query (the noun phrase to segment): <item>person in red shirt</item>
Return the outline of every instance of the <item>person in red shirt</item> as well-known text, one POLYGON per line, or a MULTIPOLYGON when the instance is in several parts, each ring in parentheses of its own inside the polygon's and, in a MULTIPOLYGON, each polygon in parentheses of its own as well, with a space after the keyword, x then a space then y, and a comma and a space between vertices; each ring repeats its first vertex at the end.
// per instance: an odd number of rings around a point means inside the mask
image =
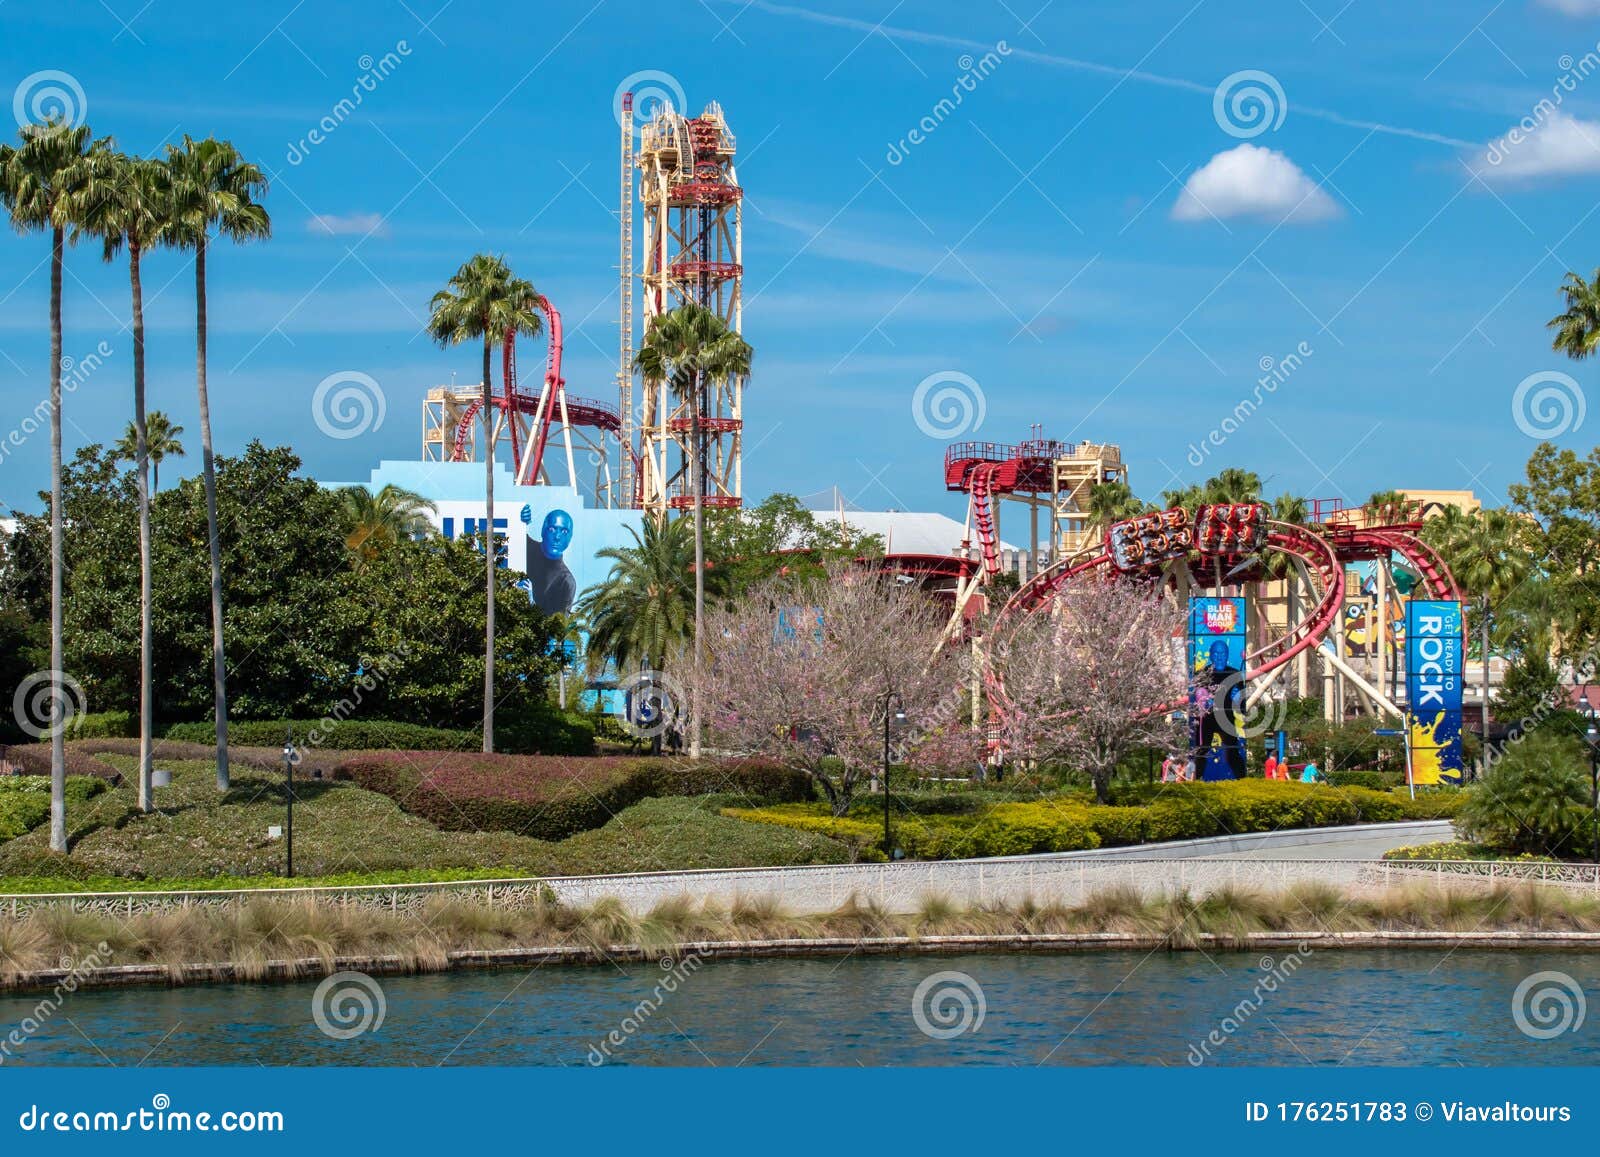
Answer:
POLYGON ((1279 762, 1275 754, 1268 753, 1264 765, 1264 778, 1268 780, 1273 780, 1279 778, 1279 762))

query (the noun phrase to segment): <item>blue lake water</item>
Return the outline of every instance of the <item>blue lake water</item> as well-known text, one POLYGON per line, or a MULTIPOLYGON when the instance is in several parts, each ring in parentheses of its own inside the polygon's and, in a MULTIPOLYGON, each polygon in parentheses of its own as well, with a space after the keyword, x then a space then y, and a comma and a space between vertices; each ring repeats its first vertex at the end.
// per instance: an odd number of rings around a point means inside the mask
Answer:
MULTIPOLYGON (((1600 954, 1569 952, 1322 951, 1302 958, 1260 953, 1107 953, 732 961, 670 971, 655 965, 556 967, 379 978, 383 1023, 344 1040, 328 1036, 313 1017, 316 983, 77 992, 33 1029, 39 994, 0 997, 0 1036, 23 1025, 25 1044, 12 1046, 4 1064, 135 1065, 587 1065, 1080 1065, 1575 1065, 1600 1063, 1600 1008, 1578 1020, 1591 995, 1600 995, 1600 954), (1569 977, 1533 984, 1522 1020, 1539 1033, 1571 1025, 1546 1040, 1527 1035, 1512 1012, 1518 985, 1540 971, 1569 977)), ((352 998, 323 1016, 336 1033, 372 1025, 352 998)))

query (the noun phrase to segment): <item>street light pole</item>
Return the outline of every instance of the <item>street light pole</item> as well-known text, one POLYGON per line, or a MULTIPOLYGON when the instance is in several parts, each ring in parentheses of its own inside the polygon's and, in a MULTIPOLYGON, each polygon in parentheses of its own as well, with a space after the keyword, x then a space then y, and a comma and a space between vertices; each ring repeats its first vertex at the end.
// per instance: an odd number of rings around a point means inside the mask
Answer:
POLYGON ((294 764, 294 748, 292 738, 292 729, 286 729, 286 736, 283 754, 286 777, 287 812, 286 817, 286 878, 294 878, 293 851, 293 820, 294 786, 293 768, 294 764))
POLYGON ((891 691, 885 694, 882 778, 882 786, 884 798, 884 852, 892 859, 894 855, 890 823, 889 775, 890 763, 890 733, 891 721, 903 724, 906 720, 903 703, 895 692, 891 691), (892 702, 899 702, 900 705, 891 716, 890 708, 892 702))

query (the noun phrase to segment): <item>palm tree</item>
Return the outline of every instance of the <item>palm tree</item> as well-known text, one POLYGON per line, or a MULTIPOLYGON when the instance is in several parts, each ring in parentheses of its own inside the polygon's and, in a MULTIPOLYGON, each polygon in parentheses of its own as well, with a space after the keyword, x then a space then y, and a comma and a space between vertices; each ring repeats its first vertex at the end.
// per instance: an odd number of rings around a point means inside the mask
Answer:
MULTIPOLYGON (((159 466, 165 457, 186 457, 186 451, 180 439, 185 429, 182 425, 172 423, 162 410, 150 410, 146 416, 146 457, 151 466, 152 476, 151 495, 159 493, 159 466)), ((133 461, 136 457, 137 430, 134 423, 130 423, 123 436, 113 448, 114 455, 120 459, 133 461)))
POLYGON ((1484 509, 1458 519, 1450 535, 1438 539, 1437 546, 1465 593, 1475 602, 1478 616, 1482 665, 1482 725, 1484 742, 1488 741, 1490 633, 1492 618, 1529 576, 1533 561, 1526 542, 1526 526, 1515 516, 1502 509, 1484 509))
POLYGON ((482 339, 482 418, 485 448, 485 549, 487 601, 482 751, 493 752, 494 699, 495 575, 497 552, 493 532, 494 510, 494 430, 492 396, 492 352, 494 344, 510 333, 536 335, 542 331, 542 320, 532 304, 535 293, 530 283, 514 277, 502 257, 479 254, 467 260, 431 300, 428 332, 443 347, 482 339))
POLYGON ((145 252, 163 241, 170 211, 170 172, 160 162, 118 153, 108 156, 98 190, 82 224, 83 232, 102 238, 104 260, 111 262, 125 246, 128 253, 131 292, 132 354, 134 418, 131 429, 137 485, 140 565, 140 753, 138 805, 143 812, 152 811, 153 753, 153 605, 148 430, 146 408, 145 335, 141 264, 145 252))
POLYGON ((1378 525, 1391 525, 1405 521, 1408 513, 1413 506, 1412 502, 1404 492, 1391 489, 1374 492, 1368 499, 1365 505, 1370 518, 1378 525))
POLYGON ((694 565, 694 549, 689 523, 681 519, 668 522, 645 519, 642 533, 629 526, 634 541, 631 546, 603 548, 596 556, 613 562, 606 579, 585 594, 575 609, 589 624, 587 653, 592 670, 608 659, 623 673, 640 663, 658 671, 665 667, 669 656, 680 652, 692 633, 693 607, 685 577, 694 565))
POLYGON ((1215 476, 1207 480, 1202 486, 1205 502, 1221 504, 1251 503, 1260 501, 1262 492, 1262 481, 1255 472, 1231 467, 1222 470, 1215 476))
MULTIPOLYGON (((712 310, 691 301, 654 318, 635 361, 647 382, 666 382, 678 398, 690 401, 690 471, 692 482, 695 559, 694 654, 696 698, 701 681, 702 652, 700 642, 705 596, 704 551, 704 503, 706 446, 702 422, 708 384, 749 375, 753 352, 750 346, 712 310)), ((698 697, 691 710, 690 756, 696 759, 700 753, 700 714, 698 697)))
POLYGON ((435 504, 415 492, 386 483, 375 494, 364 486, 345 487, 341 492, 348 527, 345 542, 351 553, 353 566, 358 570, 364 569, 385 549, 400 541, 425 535, 433 529, 429 515, 437 511, 435 504))
MULTIPOLYGON (((62 339, 61 299, 65 248, 89 201, 96 171, 109 146, 106 141, 92 141, 87 126, 74 126, 53 122, 22 126, 19 146, 0 146, 0 200, 19 233, 47 230, 51 233, 50 338, 51 486, 51 679, 62 679, 63 641, 62 383, 61 379, 62 339)), ((64 726, 51 727, 51 850, 66 853, 64 726)), ((64 703, 58 698, 54 709, 59 716, 64 703)), ((66 690, 56 686, 58 697, 66 690)))
POLYGON ((1086 530, 1091 536, 1103 534, 1113 523, 1151 511, 1150 505, 1137 497, 1125 481, 1118 480, 1093 484, 1088 493, 1086 530))
POLYGON ((270 217, 259 201, 268 184, 260 167, 245 160, 231 143, 210 138, 197 142, 185 134, 182 147, 168 146, 166 161, 171 183, 170 233, 174 244, 194 250, 196 290, 197 383, 211 571, 211 606, 215 724, 217 743, 217 781, 220 790, 229 788, 227 741, 227 699, 223 620, 220 528, 218 524, 215 467, 207 379, 207 322, 206 261, 211 230, 238 243, 270 237, 270 217))
POLYGON ((1196 507, 1203 504, 1207 501, 1203 488, 1195 484, 1183 488, 1164 490, 1161 494, 1162 505, 1164 509, 1182 508, 1192 515, 1196 507))
POLYGON ((1573 360, 1580 361, 1591 355, 1600 343, 1600 269, 1596 269, 1593 282, 1586 281, 1576 272, 1568 272, 1559 289, 1565 299, 1566 309, 1546 323, 1547 328, 1557 331, 1551 346, 1555 351, 1564 353, 1573 360))

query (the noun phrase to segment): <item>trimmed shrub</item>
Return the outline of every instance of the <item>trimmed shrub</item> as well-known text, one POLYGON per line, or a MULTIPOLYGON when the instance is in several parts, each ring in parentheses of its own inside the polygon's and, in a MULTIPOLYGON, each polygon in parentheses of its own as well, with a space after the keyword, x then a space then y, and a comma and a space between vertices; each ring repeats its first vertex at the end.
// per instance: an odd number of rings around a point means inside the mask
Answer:
POLYGON ((1506 749, 1491 765, 1478 786, 1462 794, 1467 797, 1458 817, 1462 834, 1470 840, 1510 852, 1571 858, 1585 857, 1592 845, 1593 823, 1589 807, 1590 786, 1578 740, 1537 729, 1506 749))
MULTIPOLYGON (((539 709, 525 712, 503 722, 497 718, 495 728, 496 751, 519 754, 562 755, 590 755, 595 751, 596 725, 591 717, 577 713, 562 713, 555 709, 541 704, 539 709)), ((473 746, 481 746, 481 739, 475 739, 473 746)))
POLYGON ((1326 778, 1329 784, 1336 787, 1360 787, 1379 792, 1387 791, 1403 782, 1403 773, 1392 773, 1367 770, 1336 770, 1326 773, 1326 778))
MULTIPOLYGON (((282 748, 287 731, 292 731, 296 743, 307 747, 346 751, 365 750, 468 751, 481 746, 481 740, 475 732, 427 727, 409 723, 359 719, 349 719, 342 722, 327 720, 230 720, 228 728, 230 745, 282 748)), ((163 739, 214 747, 217 738, 214 723, 201 721, 171 725, 163 732, 163 739)))
MULTIPOLYGON (((0 776, 0 841, 6 841, 21 835, 48 820, 50 813, 50 785, 48 780, 37 776, 0 776)), ((107 789, 104 780, 92 777, 71 776, 66 780, 65 797, 69 810, 107 789)))
POLYGON ((129 711, 115 711, 75 714, 66 724, 65 735, 68 740, 95 738, 115 738, 137 736, 138 730, 137 720, 129 711))
POLYGON ((683 760, 658 760, 642 761, 638 773, 645 778, 645 796, 699 796, 717 794, 733 794, 757 803, 811 802, 815 797, 812 781, 805 772, 773 763, 751 761, 683 760))
POLYGON ((848 848, 822 835, 773 825, 745 823, 708 809, 700 798, 643 799, 599 828, 572 836, 556 847, 564 872, 581 874, 848 862, 848 848))
MULTIPOLYGON (((31 743, 0 749, 0 757, 18 768, 25 776, 50 776, 52 769, 51 743, 31 743)), ((84 751, 75 744, 68 744, 65 753, 65 769, 68 776, 88 776, 104 780, 114 787, 122 781, 121 773, 109 764, 84 751)))

